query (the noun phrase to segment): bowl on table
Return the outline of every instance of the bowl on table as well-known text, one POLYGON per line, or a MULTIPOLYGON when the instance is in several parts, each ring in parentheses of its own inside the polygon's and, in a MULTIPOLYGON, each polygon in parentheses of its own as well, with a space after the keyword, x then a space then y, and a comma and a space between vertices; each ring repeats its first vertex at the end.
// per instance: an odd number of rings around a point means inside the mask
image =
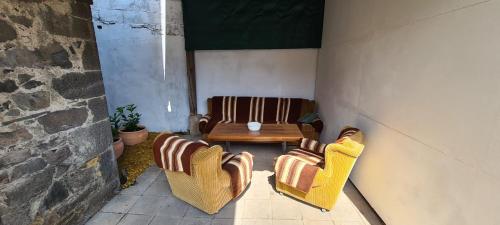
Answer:
POLYGON ((249 122, 248 121, 247 126, 250 131, 259 131, 261 128, 261 123, 257 122, 249 122))

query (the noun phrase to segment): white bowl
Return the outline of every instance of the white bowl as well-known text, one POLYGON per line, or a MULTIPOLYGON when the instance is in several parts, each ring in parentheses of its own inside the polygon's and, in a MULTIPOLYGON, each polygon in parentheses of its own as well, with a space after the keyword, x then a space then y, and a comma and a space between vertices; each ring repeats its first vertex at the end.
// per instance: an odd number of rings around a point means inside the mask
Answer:
POLYGON ((261 128, 261 123, 257 122, 249 122, 248 121, 247 126, 250 131, 259 131, 261 128))

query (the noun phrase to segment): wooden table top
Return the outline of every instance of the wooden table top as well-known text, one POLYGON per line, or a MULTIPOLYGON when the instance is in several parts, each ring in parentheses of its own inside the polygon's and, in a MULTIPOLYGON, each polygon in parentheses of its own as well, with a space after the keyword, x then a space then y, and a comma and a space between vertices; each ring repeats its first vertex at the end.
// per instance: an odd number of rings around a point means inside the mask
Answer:
POLYGON ((303 136, 301 132, 296 124, 262 124, 261 130, 256 132, 248 131, 247 124, 237 123, 231 123, 225 124, 221 123, 216 125, 208 135, 208 141, 226 141, 249 142, 295 142, 300 140, 303 136))

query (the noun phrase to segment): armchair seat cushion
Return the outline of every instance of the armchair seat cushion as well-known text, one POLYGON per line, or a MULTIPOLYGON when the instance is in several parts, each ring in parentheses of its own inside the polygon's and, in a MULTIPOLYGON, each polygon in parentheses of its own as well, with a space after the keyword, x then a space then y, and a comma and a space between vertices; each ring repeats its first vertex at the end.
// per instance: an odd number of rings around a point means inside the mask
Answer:
POLYGON ((302 192, 307 193, 311 188, 315 177, 318 170, 324 168, 324 164, 325 160, 322 154, 307 149, 300 148, 289 151, 286 155, 283 155, 277 158, 275 163, 276 181, 286 184, 291 187, 293 187, 302 192))
POLYGON ((324 167, 324 157, 314 152, 304 149, 294 149, 290 151, 285 155, 293 156, 298 160, 302 161, 310 165, 316 166, 322 168, 324 167))

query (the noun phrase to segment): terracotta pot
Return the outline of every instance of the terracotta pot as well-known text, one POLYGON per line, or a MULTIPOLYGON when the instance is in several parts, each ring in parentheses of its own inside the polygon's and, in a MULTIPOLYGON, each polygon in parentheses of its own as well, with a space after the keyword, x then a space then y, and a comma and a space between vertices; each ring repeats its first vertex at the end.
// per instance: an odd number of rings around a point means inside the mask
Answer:
POLYGON ((147 139, 148 135, 148 130, 143 126, 139 126, 140 128, 144 128, 143 129, 138 131, 128 132, 121 130, 119 131, 119 135, 123 140, 124 144, 129 146, 138 144, 143 142, 147 139))
POLYGON ((124 144, 122 140, 122 138, 117 139, 119 140, 113 142, 113 146, 115 154, 115 159, 117 159, 122 155, 124 148, 124 144))

